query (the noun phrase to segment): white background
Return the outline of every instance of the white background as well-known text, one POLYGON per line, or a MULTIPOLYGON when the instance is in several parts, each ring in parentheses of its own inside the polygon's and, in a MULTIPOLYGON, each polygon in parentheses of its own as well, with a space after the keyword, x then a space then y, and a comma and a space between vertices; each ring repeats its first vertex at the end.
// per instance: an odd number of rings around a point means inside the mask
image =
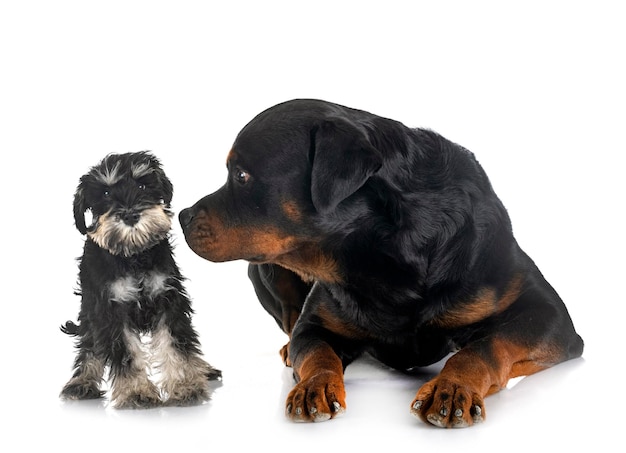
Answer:
POLYGON ((2 218, 2 253, 1 402, 0 447, 1 451, 38 451, 55 448, 79 451, 233 451, 242 447, 300 451, 356 451, 376 448, 457 451, 513 451, 593 447, 618 440, 625 404, 621 372, 624 304, 623 175, 626 73, 624 69, 625 15, 619 1, 505 2, 331 1, 299 2, 23 1, 0 3, 0 127, 2 218), (62 403, 57 394, 72 372, 73 340, 59 333, 59 324, 78 315, 79 298, 73 295, 83 238, 74 227, 71 203, 79 177, 108 153, 151 149, 162 160, 175 188, 173 208, 177 212, 220 187, 226 178, 225 159, 237 132, 256 114, 273 104, 297 97, 321 98, 393 118, 413 127, 429 127, 474 151, 511 214, 517 239, 561 294, 586 345, 584 357, 525 379, 486 400, 487 422, 467 430, 443 430, 425 425, 409 414, 409 405, 422 379, 408 378, 363 360, 349 367, 346 376, 348 410, 342 418, 318 424, 293 424, 283 417, 283 402, 292 382, 277 353, 286 339, 255 299, 243 262, 216 264, 201 260, 187 248, 177 222, 174 231, 177 260, 187 278, 196 313, 194 320, 207 359, 224 372, 224 380, 210 403, 199 407, 117 412, 102 402, 62 403))

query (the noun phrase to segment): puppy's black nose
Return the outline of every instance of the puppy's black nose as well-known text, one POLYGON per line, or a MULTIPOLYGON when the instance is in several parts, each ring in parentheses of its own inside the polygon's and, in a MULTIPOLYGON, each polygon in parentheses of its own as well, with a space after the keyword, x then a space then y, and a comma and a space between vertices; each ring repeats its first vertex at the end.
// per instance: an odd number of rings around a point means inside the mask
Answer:
POLYGON ((193 220, 194 216, 194 214, 191 208, 186 208, 179 213, 179 221, 183 230, 187 229, 190 225, 193 220))
POLYGON ((120 216, 122 220, 126 225, 131 226, 135 225, 139 220, 141 215, 139 212, 133 210, 130 210, 122 212, 120 216))

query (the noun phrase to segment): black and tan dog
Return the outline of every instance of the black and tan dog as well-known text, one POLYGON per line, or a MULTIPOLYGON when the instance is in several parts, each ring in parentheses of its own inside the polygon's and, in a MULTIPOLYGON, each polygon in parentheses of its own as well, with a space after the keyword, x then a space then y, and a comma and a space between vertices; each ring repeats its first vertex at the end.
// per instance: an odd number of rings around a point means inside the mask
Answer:
POLYGON ((221 372, 213 368, 202 358, 198 336, 191 323, 191 303, 183 285, 183 278, 175 262, 170 242, 172 185, 155 156, 147 152, 108 155, 81 178, 74 199, 74 214, 76 227, 86 237, 79 275, 81 302, 78 326, 69 320, 61 329, 66 333, 77 336, 77 352, 74 375, 62 389, 61 398, 70 400, 98 398, 104 395, 101 385, 108 369, 112 387, 112 403, 116 408, 144 408, 162 405, 186 405, 200 403, 209 399, 212 391, 208 381, 220 378, 221 372), (91 224, 87 225, 84 214, 91 212, 91 224), (158 378, 154 382, 148 371, 155 371, 158 378))
POLYGON ((225 186, 179 214, 188 244, 202 258, 216 262, 240 259, 250 261, 249 274, 261 302, 291 339, 281 352, 286 364, 292 365, 297 382, 286 402, 286 414, 295 421, 322 421, 345 411, 344 368, 366 351, 390 367, 408 371, 436 362, 453 352, 438 376, 421 386, 411 404, 412 413, 439 427, 465 427, 485 419, 484 397, 503 388, 511 377, 528 375, 582 354, 583 344, 561 299, 514 239, 508 214, 472 153, 431 131, 409 128, 400 123, 365 112, 318 100, 293 100, 263 111, 241 130, 228 157, 228 178, 225 186))

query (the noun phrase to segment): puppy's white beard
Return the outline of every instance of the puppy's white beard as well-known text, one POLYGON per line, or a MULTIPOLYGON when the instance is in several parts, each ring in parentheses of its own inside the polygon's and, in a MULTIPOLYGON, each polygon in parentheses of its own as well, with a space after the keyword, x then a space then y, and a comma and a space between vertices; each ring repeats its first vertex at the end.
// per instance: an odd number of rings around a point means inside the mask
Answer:
POLYGON ((171 220, 172 214, 161 205, 152 207, 141 211, 140 219, 135 225, 129 226, 110 211, 98 218, 94 229, 86 234, 100 247, 107 250, 112 254, 128 257, 148 249, 157 244, 166 237, 171 228, 171 220))

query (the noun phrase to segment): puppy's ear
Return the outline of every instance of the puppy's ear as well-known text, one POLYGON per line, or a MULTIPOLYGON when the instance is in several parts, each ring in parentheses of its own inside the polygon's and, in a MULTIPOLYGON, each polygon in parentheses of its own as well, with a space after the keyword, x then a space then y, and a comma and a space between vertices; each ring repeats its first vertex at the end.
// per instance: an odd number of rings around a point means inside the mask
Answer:
POLYGON ((323 213, 331 211, 342 201, 354 193, 365 183, 368 178, 379 170, 382 165, 382 154, 372 146, 364 132, 351 123, 341 118, 330 119, 325 121, 311 134, 314 141, 314 150, 311 181, 311 194, 313 203, 318 212, 323 213))
POLYGON ((87 233, 87 227, 85 221, 85 213, 89 208, 86 201, 84 194, 83 182, 82 180, 78 187, 74 196, 74 201, 73 205, 75 225, 79 232, 83 235, 87 233))
POLYGON ((159 165, 159 177, 163 191, 163 200, 165 205, 169 207, 171 203, 173 196, 173 185, 170 180, 159 165))
POLYGON ((150 166, 155 170, 158 180, 160 186, 162 190, 162 196, 164 204, 169 207, 171 203, 173 196, 173 185, 171 181, 167 176, 164 170, 161 162, 158 158, 148 151, 145 151, 144 153, 150 161, 150 166))

